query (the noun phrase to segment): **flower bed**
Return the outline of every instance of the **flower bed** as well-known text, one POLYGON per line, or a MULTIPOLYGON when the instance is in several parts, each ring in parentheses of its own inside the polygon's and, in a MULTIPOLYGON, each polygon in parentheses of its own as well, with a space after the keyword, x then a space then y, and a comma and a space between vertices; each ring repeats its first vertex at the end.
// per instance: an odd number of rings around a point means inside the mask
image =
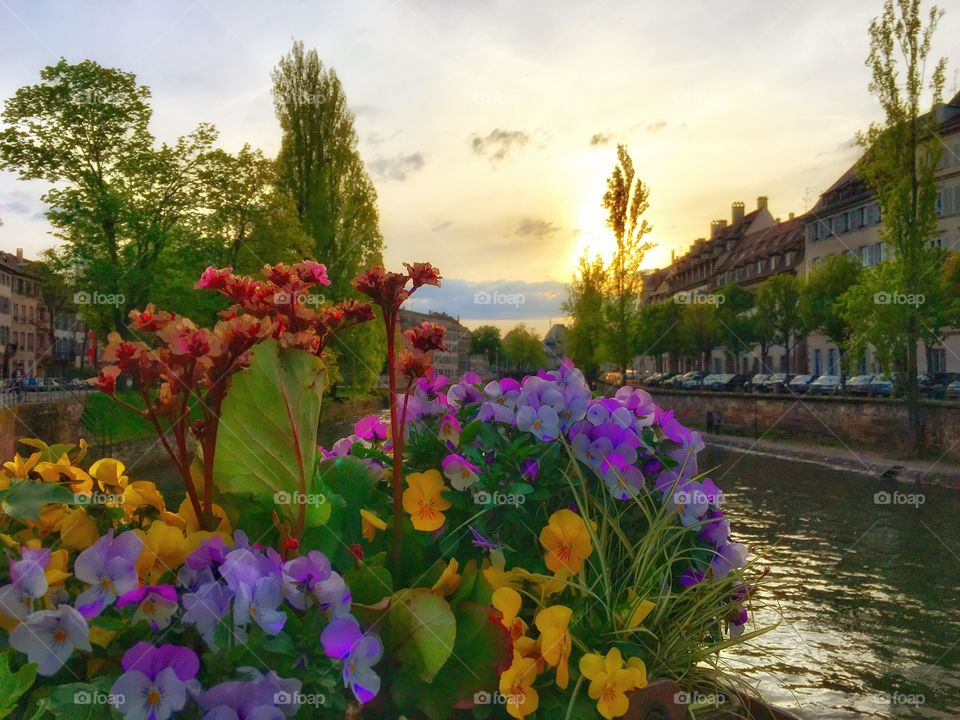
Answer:
POLYGON ((184 484, 184 499, 173 513, 153 482, 129 479, 120 460, 106 459, 83 469, 84 446, 53 446, 25 439, 30 451, 5 463, 0 499, 9 566, 0 589, 0 618, 6 642, 0 677, 9 691, 0 700, 0 717, 251 718, 419 717, 611 718, 626 715, 630 696, 658 677, 677 681, 686 698, 717 697, 737 682, 719 667, 719 651, 763 631, 745 631, 757 577, 722 511, 722 492, 696 464, 702 441, 641 390, 623 387, 612 397, 594 397, 572 363, 522 379, 483 383, 471 373, 451 384, 430 368, 431 353, 444 345, 443 328, 429 323, 398 334, 398 308, 419 286, 441 282, 430 264, 409 265, 403 274, 374 269, 356 278, 356 288, 371 298, 386 329, 392 405, 389 420, 371 416, 356 422, 355 432, 327 449, 315 446, 320 400, 336 359, 324 349, 336 330, 374 317, 372 307, 355 301, 314 311, 298 298, 327 279, 323 265, 306 263, 265 268, 264 281, 210 268, 197 285, 226 294, 232 304, 212 330, 151 308, 132 315, 134 341, 113 337, 97 385, 112 396, 119 373, 132 375, 145 401, 140 414, 154 426, 184 484), (191 434, 198 454, 187 453, 191 434))

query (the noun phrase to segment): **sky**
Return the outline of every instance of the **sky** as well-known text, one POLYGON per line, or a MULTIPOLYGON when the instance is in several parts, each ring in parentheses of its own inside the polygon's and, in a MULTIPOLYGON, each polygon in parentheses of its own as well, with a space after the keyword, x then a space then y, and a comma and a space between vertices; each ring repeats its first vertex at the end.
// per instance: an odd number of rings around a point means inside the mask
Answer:
MULTIPOLYGON (((132 72, 153 91, 153 134, 168 142, 204 121, 218 126, 220 147, 236 152, 245 142, 275 155, 281 141, 270 94, 270 71, 294 40, 301 40, 339 74, 355 116, 360 150, 378 192, 386 264, 397 269, 403 261, 431 261, 447 279, 442 289, 422 294, 413 307, 447 311, 471 327, 490 321, 505 329, 524 321, 540 332, 562 317, 561 303, 578 257, 587 249, 608 257, 613 243, 599 204, 620 143, 626 143, 639 175, 650 189, 651 250, 643 266, 660 268, 708 232, 711 219, 728 218, 733 200, 754 209, 757 196, 767 196, 774 217, 804 212, 856 157, 855 134, 880 116, 867 88, 867 26, 881 8, 880 0, 685 1, 535 0, 484 3, 418 0, 319 2, 228 0, 90 3, 0 0, 0 99, 38 81, 40 69, 62 56, 73 63, 87 58, 132 72)), ((43 185, 0 172, 0 248, 33 256, 56 243, 43 216, 43 185)), ((956 57, 960 13, 957 7, 942 20, 935 52, 956 57)), ((955 64, 949 64, 947 92, 955 91, 955 64)))

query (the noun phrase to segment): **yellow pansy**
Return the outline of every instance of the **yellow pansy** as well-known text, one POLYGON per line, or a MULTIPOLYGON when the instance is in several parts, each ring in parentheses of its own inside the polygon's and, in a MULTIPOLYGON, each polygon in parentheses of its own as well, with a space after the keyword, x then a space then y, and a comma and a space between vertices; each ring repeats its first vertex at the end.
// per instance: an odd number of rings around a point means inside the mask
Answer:
POLYGON ((123 490, 123 505, 127 520, 131 519, 135 511, 141 507, 152 507, 162 514, 165 510, 164 501, 154 483, 150 481, 132 481, 123 490))
POLYGON ((573 574, 579 572, 582 563, 592 552, 592 545, 586 525, 580 516, 568 509, 561 509, 551 515, 547 524, 540 533, 540 542, 546 551, 545 560, 547 567, 554 573, 565 570, 573 574))
POLYGON ((501 623, 509 632, 512 639, 516 641, 526 633, 527 625, 519 616, 522 604, 522 598, 517 591, 509 587, 503 586, 493 592, 491 604, 501 613, 501 623))
POLYGON ((443 595, 450 595, 454 593, 460 585, 461 577, 458 573, 458 562, 456 558, 452 558, 444 569, 440 577, 432 587, 432 590, 443 595))
POLYGON ((510 570, 505 570, 505 556, 502 550, 498 548, 490 552, 489 560, 484 560, 483 576, 494 590, 501 587, 520 588, 522 581, 528 577, 527 571, 522 568, 517 567, 510 570))
POLYGON ((85 508, 77 507, 72 512, 68 512, 59 523, 59 529, 62 546, 71 551, 81 551, 93 545, 99 537, 99 533, 96 524, 87 514, 85 508))
MULTIPOLYGON (((187 496, 182 502, 178 509, 177 513, 184 522, 186 532, 192 532, 199 531, 201 527, 190 500, 187 496)), ((224 509, 216 504, 212 504, 212 514, 215 521, 215 527, 211 528, 214 531, 228 533, 232 532, 231 524, 224 509)))
POLYGON ((441 475, 435 468, 422 473, 412 473, 406 477, 408 487, 403 493, 402 499, 403 509, 410 515, 414 528, 418 530, 432 532, 443 526, 445 519, 443 512, 451 507, 450 502, 443 498, 441 494, 445 488, 441 475))
POLYGON ((41 452, 35 452, 25 459, 18 453, 16 453, 13 460, 3 463, 3 466, 6 470, 9 476, 13 478, 24 478, 28 477, 30 471, 36 466, 39 461, 41 456, 41 452))
POLYGON ((579 664, 580 670, 584 677, 591 681, 588 690, 589 697, 597 702, 597 711, 608 720, 626 714, 629 704, 626 693, 646 685, 646 675, 642 660, 631 658, 630 666, 624 667, 622 656, 617 648, 612 648, 605 658, 595 653, 588 653, 582 657, 579 664))
POLYGON ((361 507, 360 511, 362 526, 362 536, 369 541, 373 540, 377 531, 383 531, 387 527, 386 522, 381 519, 371 511, 361 507))
POLYGON ((37 523, 42 534, 48 534, 58 530, 62 521, 69 514, 69 509, 66 505, 58 504, 47 504, 40 509, 37 523))
POLYGON ((568 629, 570 619, 572 615, 572 609, 562 605, 554 605, 540 611, 535 617, 534 624, 540 632, 540 649, 542 657, 547 664, 556 668, 556 675, 557 685, 562 689, 566 688, 569 680, 568 662, 572 646, 572 642, 568 629))
POLYGON ((89 474, 77 467, 73 466, 68 456, 64 452, 57 462, 38 462, 34 469, 45 482, 59 482, 63 476, 68 479, 73 492, 89 492, 92 488, 92 480, 89 474))
POLYGON ((499 682, 499 691, 506 699, 506 709, 511 717, 520 719, 535 712, 539 704, 538 693, 532 686, 537 677, 536 662, 532 659, 515 656, 513 662, 509 668, 501 674, 499 682))
POLYGON ((632 589, 628 593, 628 599, 631 605, 632 610, 627 621, 627 627, 631 629, 638 627, 646 618, 655 607, 654 603, 648 600, 644 600, 638 603, 636 601, 636 594, 632 589))
POLYGON ((125 474, 125 466, 121 461, 111 458, 104 458, 95 462, 89 469, 89 475, 95 478, 103 489, 114 489, 121 490, 127 486, 129 478, 125 474))
POLYGON ((176 571, 185 561, 188 553, 186 540, 181 530, 161 522, 153 522, 145 533, 141 530, 134 530, 142 539, 145 547, 136 565, 139 576, 154 585, 166 571, 176 571))

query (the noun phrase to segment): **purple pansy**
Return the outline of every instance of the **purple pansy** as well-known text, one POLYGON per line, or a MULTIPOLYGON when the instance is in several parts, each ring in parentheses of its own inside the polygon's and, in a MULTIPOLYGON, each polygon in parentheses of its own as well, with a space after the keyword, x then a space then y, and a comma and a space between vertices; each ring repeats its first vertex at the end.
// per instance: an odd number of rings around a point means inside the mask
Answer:
POLYGON ((459 491, 464 491, 479 480, 479 468, 461 455, 454 454, 450 454, 443 459, 441 463, 443 473, 450 481, 453 488, 459 491))
POLYGON ((195 625, 208 647, 212 650, 217 649, 214 637, 214 630, 228 612, 234 595, 233 591, 218 582, 211 582, 202 586, 194 593, 183 594, 182 603, 185 611, 182 619, 182 623, 195 625))
POLYGON ((717 548, 716 554, 711 563, 711 567, 714 577, 720 579, 724 578, 734 569, 741 568, 746 564, 747 550, 745 546, 739 543, 729 542, 717 548))
POLYGON ((542 405, 537 409, 529 405, 518 408, 516 419, 516 425, 519 430, 532 433, 542 441, 555 440, 559 434, 559 417, 557 412, 551 405, 542 405))
POLYGON ((354 432, 361 439, 372 442, 379 442, 387 439, 388 431, 388 425, 377 416, 372 415, 359 420, 354 426, 354 432))
POLYGON ((282 573, 284 598, 294 607, 299 610, 305 610, 310 603, 310 598, 314 593, 317 584, 330 577, 332 569, 329 559, 322 553, 315 550, 288 561, 284 564, 282 573))
POLYGON ((383 647, 381 641, 376 635, 362 633, 358 623, 351 615, 333 620, 324 630, 321 635, 321 642, 328 657, 344 661, 343 675, 344 685, 352 690, 358 701, 365 703, 373 699, 380 690, 380 677, 371 669, 382 657, 383 647))
POLYGON ((32 610, 34 600, 43 597, 49 588, 45 572, 50 560, 51 552, 49 548, 32 548, 28 546, 21 546, 21 560, 10 560, 9 567, 10 584, 0 587, 0 612, 12 618, 23 620, 32 610))
POLYGON ((29 662, 39 664, 38 674, 46 676, 52 675, 65 663, 75 648, 87 651, 91 650, 89 639, 89 627, 85 618, 74 608, 63 603, 54 610, 43 610, 32 613, 10 632, 9 643, 11 647, 27 654, 29 662))
POLYGON ((134 623, 143 620, 148 622, 152 630, 156 632, 169 626, 172 617, 178 609, 178 596, 174 586, 167 584, 152 586, 141 586, 119 597, 116 604, 116 608, 122 608, 128 605, 139 605, 133 616, 134 623))
POLYGON ((143 549, 143 542, 136 533, 129 531, 115 537, 112 528, 107 533, 98 539, 96 543, 79 554, 74 562, 74 576, 91 586, 77 597, 77 609, 87 618, 95 617, 106 607, 112 604, 118 596, 135 589, 138 585, 138 577, 135 565, 143 549))

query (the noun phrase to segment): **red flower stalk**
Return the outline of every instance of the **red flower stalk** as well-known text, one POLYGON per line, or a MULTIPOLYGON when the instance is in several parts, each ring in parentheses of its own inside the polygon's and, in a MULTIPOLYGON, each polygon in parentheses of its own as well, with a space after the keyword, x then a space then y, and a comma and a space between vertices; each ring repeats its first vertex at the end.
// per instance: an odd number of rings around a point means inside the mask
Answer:
MULTIPOLYGON (((413 292, 424 285, 440 286, 441 275, 428 263, 404 264, 408 272, 402 273, 385 271, 383 267, 378 266, 358 275, 353 282, 355 288, 372 299, 381 309, 386 332, 390 407, 391 435, 393 443, 392 458, 392 478, 394 542, 391 551, 394 562, 398 562, 401 555, 403 532, 402 487, 402 473, 405 418, 398 417, 397 388, 398 357, 396 351, 397 328, 400 308, 413 292)), ((422 357, 403 355, 404 374, 408 377, 405 398, 412 383, 409 374, 429 367, 429 360, 422 357)), ((404 416, 407 403, 404 399, 404 416)))

